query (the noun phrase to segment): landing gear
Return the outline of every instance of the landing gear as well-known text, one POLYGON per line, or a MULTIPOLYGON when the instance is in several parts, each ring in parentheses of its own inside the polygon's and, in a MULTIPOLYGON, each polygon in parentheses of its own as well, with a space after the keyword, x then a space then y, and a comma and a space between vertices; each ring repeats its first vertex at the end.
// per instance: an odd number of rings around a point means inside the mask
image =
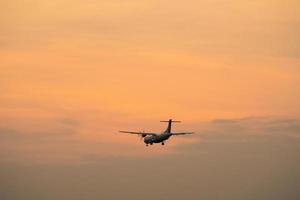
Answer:
POLYGON ((161 145, 164 145, 166 143, 162 142, 161 145))

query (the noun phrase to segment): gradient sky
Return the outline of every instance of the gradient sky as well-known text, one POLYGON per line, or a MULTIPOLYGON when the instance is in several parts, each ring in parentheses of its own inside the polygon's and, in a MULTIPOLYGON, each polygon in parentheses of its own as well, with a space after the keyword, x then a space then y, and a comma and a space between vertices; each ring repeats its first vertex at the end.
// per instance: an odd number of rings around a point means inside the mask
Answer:
POLYGON ((299 199, 300 169, 300 26, 299 1, 293 0, 280 1, 276 0, 245 1, 229 0, 172 0, 76 0, 72 1, 18 0, 0 0, 0 199, 8 200, 31 199, 142 199, 250 199, 299 199), (173 138, 163 147, 158 145, 148 148, 135 136, 117 134, 118 130, 132 130, 161 131, 165 125, 157 122, 171 118, 185 122, 174 127, 178 131, 196 131, 198 135, 173 138))

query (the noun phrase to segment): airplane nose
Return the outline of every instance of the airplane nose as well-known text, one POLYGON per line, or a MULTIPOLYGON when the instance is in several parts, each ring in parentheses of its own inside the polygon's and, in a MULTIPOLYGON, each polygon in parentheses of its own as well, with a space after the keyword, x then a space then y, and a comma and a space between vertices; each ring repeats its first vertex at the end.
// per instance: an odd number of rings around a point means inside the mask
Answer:
POLYGON ((144 136, 144 143, 148 144, 149 143, 151 142, 151 137, 146 136, 145 138, 144 136))

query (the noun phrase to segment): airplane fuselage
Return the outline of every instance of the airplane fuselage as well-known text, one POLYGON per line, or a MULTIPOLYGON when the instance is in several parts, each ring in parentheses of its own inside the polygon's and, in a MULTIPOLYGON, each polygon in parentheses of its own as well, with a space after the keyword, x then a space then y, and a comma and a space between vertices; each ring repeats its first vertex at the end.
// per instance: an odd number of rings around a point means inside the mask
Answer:
POLYGON ((165 140, 169 139, 172 135, 172 133, 165 132, 157 135, 148 135, 144 137, 144 143, 147 144, 159 143, 163 143, 165 140))

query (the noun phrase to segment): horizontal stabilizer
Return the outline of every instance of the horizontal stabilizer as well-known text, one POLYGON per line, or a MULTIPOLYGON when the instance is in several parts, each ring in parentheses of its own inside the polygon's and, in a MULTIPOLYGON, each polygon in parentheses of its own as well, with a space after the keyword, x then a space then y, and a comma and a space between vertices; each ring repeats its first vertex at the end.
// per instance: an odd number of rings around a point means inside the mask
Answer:
POLYGON ((171 122, 174 123, 172 122, 176 123, 180 123, 182 121, 159 121, 162 122, 171 122))

